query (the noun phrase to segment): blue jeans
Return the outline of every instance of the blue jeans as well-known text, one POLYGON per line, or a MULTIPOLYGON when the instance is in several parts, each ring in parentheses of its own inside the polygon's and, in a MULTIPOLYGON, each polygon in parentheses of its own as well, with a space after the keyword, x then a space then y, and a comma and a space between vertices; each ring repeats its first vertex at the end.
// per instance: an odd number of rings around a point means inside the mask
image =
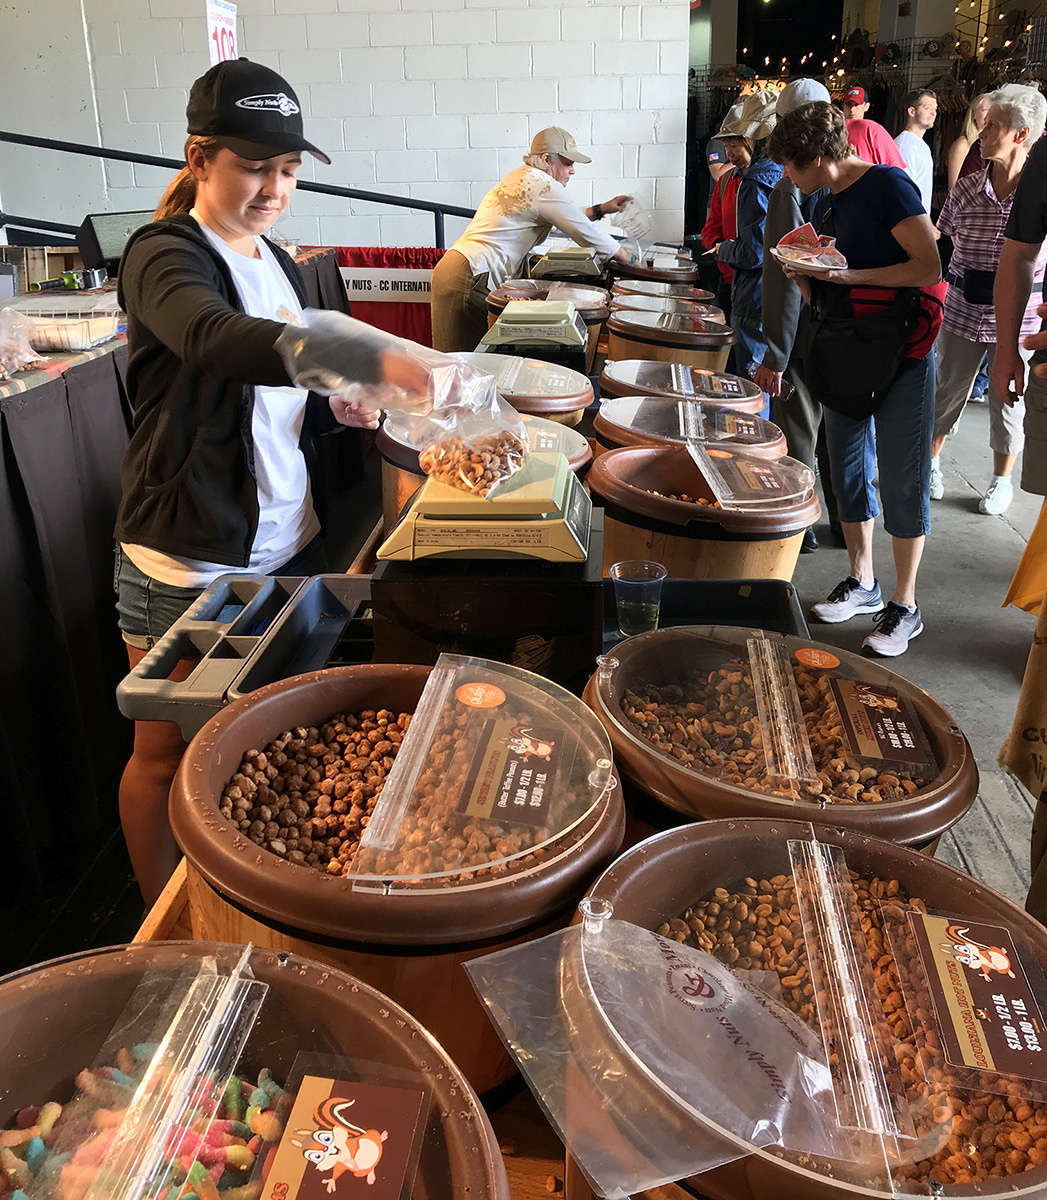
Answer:
MULTIPOLYGON (((147 576, 131 561, 117 543, 113 586, 117 593, 118 624, 126 643, 139 649, 151 649, 202 593, 202 588, 182 588, 166 584, 147 576)), ((311 575, 323 573, 328 569, 326 552, 317 536, 285 564, 270 574, 277 575, 311 575)), ((230 567, 231 574, 245 573, 230 567)))
POLYGON ((824 407, 824 415, 827 446, 831 465, 832 483, 841 522, 859 522, 875 518, 880 514, 873 479, 878 469, 886 532, 895 537, 910 539, 927 534, 930 529, 929 479, 934 410, 934 350, 923 360, 906 359, 873 417, 856 420, 824 407))
MULTIPOLYGON (((735 362, 738 374, 751 380, 755 375, 757 367, 761 364, 766 350, 759 314, 750 315, 735 308, 732 317, 734 322, 733 327, 738 339, 734 347, 735 362)), ((768 395, 764 393, 765 404, 761 415, 767 420, 770 415, 771 403, 768 395)))

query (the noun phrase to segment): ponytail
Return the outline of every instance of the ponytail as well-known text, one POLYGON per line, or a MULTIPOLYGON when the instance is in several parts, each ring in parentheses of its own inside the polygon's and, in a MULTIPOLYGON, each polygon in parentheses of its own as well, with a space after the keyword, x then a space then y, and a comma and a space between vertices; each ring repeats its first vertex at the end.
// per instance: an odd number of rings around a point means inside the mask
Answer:
MULTIPOLYGON (((159 220, 176 214, 189 212, 195 204, 197 180, 188 165, 178 172, 166 189, 154 213, 153 220, 159 220)), ((215 137, 190 136, 185 143, 185 154, 187 159, 190 146, 198 144, 208 162, 214 158, 221 147, 221 143, 215 137)))

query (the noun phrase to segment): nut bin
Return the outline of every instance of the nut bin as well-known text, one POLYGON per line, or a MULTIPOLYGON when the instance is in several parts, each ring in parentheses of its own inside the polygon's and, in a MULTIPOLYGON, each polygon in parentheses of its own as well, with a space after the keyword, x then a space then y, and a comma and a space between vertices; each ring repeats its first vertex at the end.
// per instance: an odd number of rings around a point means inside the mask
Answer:
MULTIPOLYGON (((386 535, 390 533, 404 507, 424 481, 425 475, 420 466, 418 451, 409 445, 400 434, 393 419, 388 414, 376 436, 376 444, 382 459, 382 490, 384 531, 386 535)), ((522 414, 532 450, 539 452, 559 452, 567 455, 572 471, 583 476, 592 460, 592 451, 587 440, 575 430, 545 418, 522 414)))
POLYGON ((977 795, 978 775, 970 745, 947 711, 929 695, 873 661, 804 638, 769 635, 764 642, 749 643, 756 631, 712 625, 671 628, 623 641, 611 652, 615 661, 592 676, 583 695, 610 733, 619 772, 638 792, 642 818, 660 828, 686 820, 744 817, 803 819, 822 825, 873 834, 916 848, 930 844, 964 815, 977 795), (911 724, 915 748, 897 750, 897 758, 886 759, 885 743, 858 740, 856 753, 845 726, 857 731, 867 722, 886 724, 911 724), (797 759, 774 766, 767 753, 780 745, 797 759), (767 674, 756 653, 779 655, 767 674), (664 691, 680 681, 689 689, 675 699, 664 691), (638 718, 627 714, 649 703, 654 706, 638 718), (808 742, 811 756, 805 768, 800 756, 808 742), (663 705, 684 705, 674 717, 663 705), (865 715, 841 721, 841 711, 865 715))
POLYGON ((601 396, 615 398, 629 396, 661 396, 676 400, 705 400, 743 412, 761 414, 765 406, 764 394, 752 381, 738 376, 698 368, 680 361, 664 362, 647 358, 607 362, 599 378, 601 396))
POLYGON ((615 281, 611 289, 612 297, 622 295, 641 295, 670 297, 704 303, 715 303, 715 294, 705 289, 687 284, 670 283, 651 280, 620 278, 615 281))
MULTIPOLYGON (((811 827, 802 820, 731 819, 686 826, 651 837, 619 858, 594 884, 590 899, 611 904, 614 918, 654 931, 721 888, 720 899, 758 882, 790 875, 789 839, 810 839, 811 827)), ((922 1195, 1041 1198, 1047 1191, 1047 1170, 1037 1149, 1035 1158, 1018 1151, 1011 1165, 1008 1151, 1000 1156, 1006 1162, 1004 1178, 981 1178, 981 1182, 944 1182, 937 1171, 928 1187, 926 1165, 914 1172, 918 1179, 909 1182, 896 1174, 894 1183, 856 1183, 843 1164, 796 1153, 750 1149, 746 1156, 657 1192, 659 1198, 703 1196, 713 1200, 851 1200, 855 1197, 922 1195)), ((904 897, 919 898, 936 910, 1003 926, 1042 966, 1047 965, 1047 931, 1013 903, 957 870, 911 850, 863 833, 820 827, 819 840, 843 851, 847 867, 862 880, 895 887, 904 897)), ((949 1123, 965 1131, 958 1141, 961 1156, 972 1147, 984 1159, 980 1146, 987 1146, 990 1160, 997 1152, 996 1129, 985 1115, 968 1117, 962 1096, 942 1103, 943 1139, 933 1139, 931 1151, 948 1141, 949 1123)), ((664 1112, 667 1120, 680 1120, 679 1112, 666 1108, 665 1094, 653 1082, 638 1080, 627 1055, 608 1043, 607 1071, 617 1068, 637 1087, 647 1086, 652 1106, 664 1112)), ((1020 1118, 1042 1121, 1040 1104, 1010 1107, 1006 1095, 999 1104, 1018 1145, 1033 1145, 1020 1118)), ((723 1130, 700 1117, 697 1131, 692 1125, 690 1137, 726 1141, 722 1159, 734 1159, 737 1144, 723 1130)), ((599 1037, 602 1026, 595 1013, 579 1003, 577 1017, 580 1036, 599 1037)), ((923 1162, 939 1162, 948 1149, 923 1162)), ((1003 1133, 1003 1145, 1011 1146, 1008 1132, 1003 1133)))
POLYGON ((631 446, 681 446, 691 437, 710 443, 776 458, 788 453, 785 436, 777 425, 754 414, 747 414, 710 401, 697 400, 685 401, 656 396, 603 398, 593 427, 602 446, 608 449, 631 446))
POLYGON ((727 324, 723 310, 713 304, 668 296, 651 296, 632 293, 620 293, 611 298, 611 311, 629 310, 668 313, 700 318, 722 324, 727 324))
POLYGON ((493 326, 510 300, 549 300, 568 301, 574 304, 587 329, 587 370, 592 370, 601 330, 608 314, 609 294, 605 289, 585 285, 560 283, 552 279, 522 280, 508 280, 500 287, 491 291, 487 296, 488 328, 493 326))
POLYGON ((613 261, 608 264, 608 274, 612 287, 621 280, 635 280, 654 281, 672 284, 697 284, 701 273, 698 265, 692 258, 682 255, 667 253, 657 253, 646 257, 644 261, 629 265, 613 261))
MULTIPOLYGON (((388 994, 431 1029, 480 1092, 502 1083, 512 1074, 511 1063, 482 1014, 460 965, 485 947, 537 937, 562 922, 594 874, 611 860, 623 837, 624 810, 610 771, 608 736, 589 710, 563 689, 520 670, 479 660, 443 658, 436 667, 372 664, 311 673, 271 684, 227 706, 201 730, 186 752, 171 792, 170 822, 188 863, 190 915, 195 938, 239 941, 292 950, 347 969, 388 994), (509 832, 486 839, 491 822, 477 824, 478 782, 455 783, 488 762, 477 757, 509 718, 562 748, 558 775, 547 785, 546 827, 504 824, 509 832), (388 744, 350 762, 326 747, 326 758, 306 755, 302 738, 334 737, 333 715, 414 713, 418 724, 404 741, 404 758, 391 761, 388 744), (381 826, 399 852, 366 870, 358 853, 350 877, 343 876, 361 829, 361 806, 367 806, 370 834, 381 826), (286 760, 293 775, 300 757, 317 778, 315 786, 288 778, 283 795, 267 796, 272 829, 264 822, 257 789, 273 782, 274 763, 286 760), (300 739, 274 754, 260 785, 240 776, 246 751, 262 751, 287 730, 300 739), (445 661, 459 664, 487 709, 474 707, 448 694, 445 661), (437 771, 436 793, 423 775, 415 786, 411 772, 426 765, 437 771), (284 818, 310 851, 290 854, 291 831, 283 837, 284 818), (374 806, 375 786, 392 766, 392 785, 374 806), (418 705, 432 672, 440 700, 418 705), (456 713, 464 724, 452 739, 441 731, 456 713), (441 833, 419 834, 423 821, 440 822, 441 833), (237 806, 229 787, 234 774, 239 793, 251 797, 237 806), (439 818, 437 805, 453 806, 439 818)), ((351 745, 348 729, 338 745, 351 745)))
MULTIPOLYGON (((352 1079, 377 1081, 384 1075, 422 1078, 431 1097, 413 1188, 404 1193, 416 1200, 460 1200, 465 1195, 510 1200, 510 1191, 494 1134, 475 1093, 445 1051, 411 1015, 370 986, 334 968, 304 958, 255 947, 250 954, 251 973, 269 988, 240 1057, 238 1073, 255 1078, 266 1067, 280 1086, 287 1082, 299 1053, 335 1055, 352 1079)), ((131 997, 149 971, 178 972, 198 969, 206 956, 213 956, 223 974, 234 969, 244 947, 184 941, 115 947, 58 959, 0 979, 0 1041, 7 1043, 0 1075, 0 1128, 10 1127, 19 1109, 53 1100, 64 1104, 73 1097, 75 1076, 96 1061, 131 997)), ((135 1028, 141 1028, 145 1013, 137 1013, 135 1028)))
POLYGON ((705 317, 663 312, 643 312, 620 309, 611 314, 607 322, 608 345, 607 358, 612 361, 639 358, 684 364, 723 372, 735 334, 730 327, 717 320, 705 317))
POLYGON ((520 413, 543 417, 561 424, 577 425, 585 409, 592 403, 594 396, 593 388, 588 378, 579 372, 535 359, 481 352, 453 355, 494 376, 498 393, 520 413))
POLYGON ((801 546, 803 530, 817 521, 821 508, 812 488, 793 487, 791 480, 803 466, 786 457, 775 461, 759 456, 732 455, 757 472, 773 472, 782 499, 743 509, 723 507, 686 448, 635 447, 610 451, 597 457, 588 475, 590 490, 605 506, 605 564, 636 557, 661 562, 673 577, 710 578, 791 578, 801 546))

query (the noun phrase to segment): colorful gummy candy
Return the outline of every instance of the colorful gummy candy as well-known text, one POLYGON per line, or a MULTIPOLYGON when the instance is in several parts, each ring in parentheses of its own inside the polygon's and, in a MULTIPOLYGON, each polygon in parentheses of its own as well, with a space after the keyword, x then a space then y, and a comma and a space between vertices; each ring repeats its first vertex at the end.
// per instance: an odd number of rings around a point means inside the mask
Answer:
MULTIPOLYGON (((20 1110, 12 1128, 0 1131, 0 1200, 84 1200, 104 1170, 129 1106, 156 1048, 149 1043, 118 1051, 115 1066, 84 1070, 76 1077, 78 1095, 64 1106, 52 1101, 20 1110)), ((169 1130, 164 1146, 165 1167, 151 1175, 162 1184, 145 1185, 141 1194, 155 1200, 258 1200, 263 1186, 254 1165, 275 1153, 293 1099, 264 1068, 255 1082, 233 1075, 216 1099, 214 1080, 204 1080, 193 1092, 191 1117, 169 1130)))

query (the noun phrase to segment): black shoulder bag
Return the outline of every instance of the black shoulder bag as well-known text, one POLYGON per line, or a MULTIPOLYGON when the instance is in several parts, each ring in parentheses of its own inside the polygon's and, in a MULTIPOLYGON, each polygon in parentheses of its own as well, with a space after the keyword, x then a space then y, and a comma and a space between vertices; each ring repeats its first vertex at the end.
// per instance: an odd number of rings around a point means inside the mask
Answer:
MULTIPOLYGON (((857 420, 871 416, 878 409, 901 366, 923 313, 920 288, 870 289, 897 292, 881 311, 859 317, 852 314, 849 287, 811 278, 811 313, 803 348, 803 375, 813 397, 830 409, 857 420)), ((820 232, 830 231, 832 214, 830 205, 820 224, 820 232)))

